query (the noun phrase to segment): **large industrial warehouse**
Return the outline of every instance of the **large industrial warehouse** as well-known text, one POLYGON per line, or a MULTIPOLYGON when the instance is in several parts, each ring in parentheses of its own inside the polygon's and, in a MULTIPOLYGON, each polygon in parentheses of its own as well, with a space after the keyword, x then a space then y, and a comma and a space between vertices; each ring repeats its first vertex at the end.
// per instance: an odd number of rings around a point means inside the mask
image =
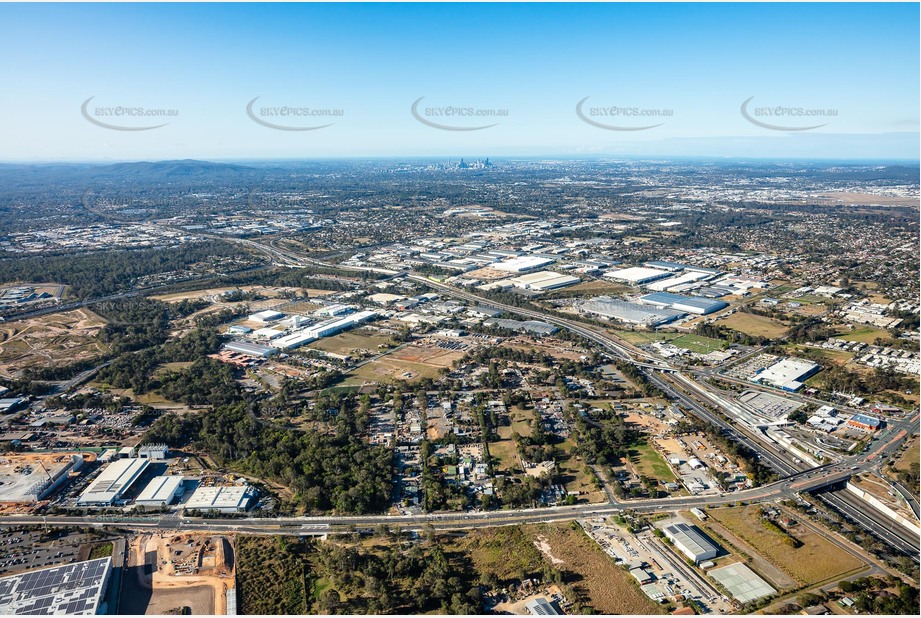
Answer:
POLYGON ((656 292, 641 297, 637 300, 642 303, 662 308, 668 308, 687 313, 692 313, 698 315, 706 315, 727 307, 728 303, 720 300, 697 297, 686 296, 665 292, 656 292))
POLYGON ((607 272, 603 275, 604 277, 632 285, 641 285, 664 278, 673 276, 672 272, 653 268, 641 267, 630 267, 607 272))
POLYGON ((785 358, 762 370, 755 376, 754 381, 776 387, 789 392, 795 392, 801 388, 805 380, 820 371, 821 366, 814 362, 807 360, 795 358, 785 358))
POLYGON ((248 509, 251 501, 255 494, 249 486, 213 486, 211 487, 198 487, 183 507, 188 510, 213 511, 224 513, 242 512, 248 509))
POLYGON ((494 264, 493 268, 507 272, 522 273, 532 271, 554 263, 554 259, 535 256, 522 256, 494 264))
POLYGON ((135 505, 148 508, 160 508, 171 504, 184 492, 184 477, 180 476, 157 476, 148 483, 135 500, 135 505))
POLYGON ((150 459, 130 458, 115 461, 109 464, 101 473, 83 492, 78 499, 78 504, 82 506, 94 505, 99 506, 108 506, 120 500, 122 496, 143 473, 149 465, 150 459))
POLYGON ((694 526, 683 523, 678 523, 664 528, 663 531, 667 538, 672 541, 676 548, 696 564, 717 557, 721 548, 694 526))
POLYGON ((581 312, 597 315, 607 318, 611 318, 625 322, 647 326, 656 326, 670 322, 684 316, 685 312, 668 309, 662 309, 648 305, 614 299, 603 296, 583 302, 579 307, 581 312))

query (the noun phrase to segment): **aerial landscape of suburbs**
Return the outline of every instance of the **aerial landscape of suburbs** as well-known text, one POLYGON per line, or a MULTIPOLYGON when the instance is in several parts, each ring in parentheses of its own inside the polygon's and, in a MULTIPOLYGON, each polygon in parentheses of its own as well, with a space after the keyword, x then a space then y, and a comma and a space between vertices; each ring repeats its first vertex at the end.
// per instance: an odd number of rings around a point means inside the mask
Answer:
MULTIPOLYGON (((427 120, 410 96, 403 106, 409 151, 425 151, 411 135, 426 135, 448 154, 338 155, 305 154, 197 156, 175 135, 156 142, 169 126, 107 128, 88 116, 80 94, 66 103, 81 136, 104 133, 85 157, 55 154, 47 132, 0 153, 0 599, 3 615, 614 614, 918 615, 920 452, 919 164, 909 156, 861 157, 858 152, 778 155, 515 154, 486 140, 463 116, 427 120), (145 156, 163 146, 181 156, 145 156)), ((917 54, 917 4, 885 14, 894 29, 917 54)), ((917 58, 902 58, 914 141, 917 150, 917 58)), ((413 8, 303 8, 331 22, 365 10, 381 19, 413 8)), ((262 128, 258 119, 247 129, 294 145, 314 134, 262 128)), ((52 18, 32 7, 0 10, 32 27, 52 18)), ((547 7, 541 20, 626 8, 547 7)), ((838 8, 827 13, 863 20, 877 8, 838 8)), ((233 8, 206 10, 228 30, 233 8)), ((71 17, 117 14, 83 6, 71 17)), ((14 142, 22 122, 8 122, 14 142)))

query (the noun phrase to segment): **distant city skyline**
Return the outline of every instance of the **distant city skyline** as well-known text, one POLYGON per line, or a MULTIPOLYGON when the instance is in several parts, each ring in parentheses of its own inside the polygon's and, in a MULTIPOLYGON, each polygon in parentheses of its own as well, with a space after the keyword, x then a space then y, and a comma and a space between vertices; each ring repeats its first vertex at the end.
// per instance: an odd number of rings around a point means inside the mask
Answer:
POLYGON ((545 4, 272 4, 68 4, 0 5, 0 51, 5 59, 0 97, 0 161, 101 161, 191 159, 216 160, 392 157, 675 157, 867 160, 918 160, 919 148, 919 7, 917 3, 689 4, 545 4))

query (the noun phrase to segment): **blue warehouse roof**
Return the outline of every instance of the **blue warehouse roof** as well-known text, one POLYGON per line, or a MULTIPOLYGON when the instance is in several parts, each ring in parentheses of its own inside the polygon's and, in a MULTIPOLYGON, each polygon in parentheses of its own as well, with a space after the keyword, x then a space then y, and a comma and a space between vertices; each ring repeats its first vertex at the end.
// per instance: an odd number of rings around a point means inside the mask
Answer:
POLYGON ((725 301, 699 297, 694 297, 665 292, 657 292, 642 296, 638 299, 642 302, 650 304, 658 304, 678 308, 676 305, 683 307, 694 307, 700 309, 706 314, 729 306, 725 301))

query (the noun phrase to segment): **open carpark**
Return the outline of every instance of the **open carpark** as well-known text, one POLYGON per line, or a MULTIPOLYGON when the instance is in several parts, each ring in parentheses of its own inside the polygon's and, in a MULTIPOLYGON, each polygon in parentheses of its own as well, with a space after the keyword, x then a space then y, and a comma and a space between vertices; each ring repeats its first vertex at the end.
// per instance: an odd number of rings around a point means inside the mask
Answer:
POLYGON ((769 418, 781 419, 803 406, 803 404, 794 400, 767 393, 761 391, 749 390, 744 392, 739 396, 739 400, 755 410, 758 413, 769 418))
POLYGON ((0 527, 0 577, 28 570, 44 568, 80 560, 81 548, 85 543, 99 541, 99 536, 82 533, 72 532, 65 529, 41 530, 30 528, 0 527))
POLYGON ((782 571, 804 585, 810 585, 832 580, 861 569, 866 565, 863 561, 837 544, 826 539, 812 528, 802 523, 781 531, 765 524, 761 504, 741 507, 708 508, 707 514, 728 529, 748 546, 748 551, 761 555, 782 571), (802 544, 796 548, 787 539, 789 535, 802 544))
POLYGON ((106 323, 105 319, 87 309, 78 309, 14 322, 0 322, 0 376, 17 376, 24 369, 68 364, 97 357, 108 351, 108 346, 96 336, 106 323))

